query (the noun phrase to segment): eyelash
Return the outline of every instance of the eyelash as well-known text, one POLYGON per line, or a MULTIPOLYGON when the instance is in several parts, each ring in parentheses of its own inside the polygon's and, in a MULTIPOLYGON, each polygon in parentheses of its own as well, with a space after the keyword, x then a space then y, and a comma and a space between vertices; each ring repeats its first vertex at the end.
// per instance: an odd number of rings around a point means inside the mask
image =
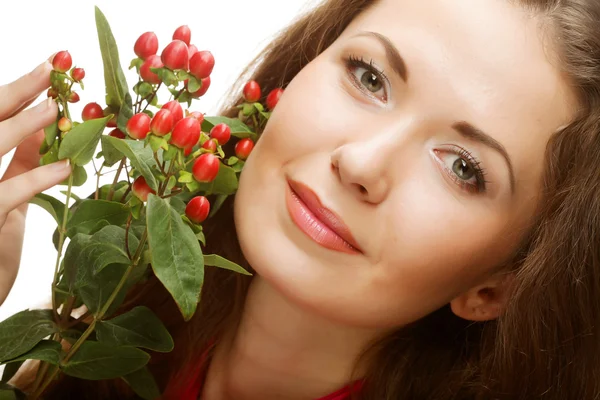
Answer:
POLYGON ((386 103, 388 98, 388 88, 390 85, 389 80, 384 71, 375 66, 374 62, 372 59, 367 62, 362 56, 350 55, 345 58, 345 62, 348 74, 354 86, 365 94, 370 97, 375 98, 379 101, 386 103), (372 73, 382 82, 383 86, 384 94, 383 98, 379 98, 372 93, 365 89, 364 85, 360 81, 353 73, 355 68, 363 68, 372 73))
MULTIPOLYGON (((442 160, 438 158, 440 165, 454 182, 456 184, 462 189, 470 193, 482 193, 486 191, 486 185, 490 182, 486 180, 487 173, 481 165, 481 162, 464 148, 457 146, 453 146, 453 149, 447 150, 451 153, 456 155, 461 159, 465 160, 470 168, 472 168, 475 172, 475 177, 477 181, 477 184, 470 184, 460 178, 449 168, 446 165, 442 160)), ((442 150, 435 150, 436 155, 444 151, 442 150)))

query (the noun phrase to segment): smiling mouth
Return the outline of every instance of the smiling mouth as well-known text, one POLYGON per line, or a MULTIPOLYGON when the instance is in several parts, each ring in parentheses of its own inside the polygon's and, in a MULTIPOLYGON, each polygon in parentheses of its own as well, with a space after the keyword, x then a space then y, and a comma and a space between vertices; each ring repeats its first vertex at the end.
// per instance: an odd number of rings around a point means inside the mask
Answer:
POLYGON ((297 181, 289 180, 286 186, 286 202, 287 208, 293 222, 304 233, 316 243, 326 248, 333 250, 350 254, 363 254, 348 228, 341 219, 332 211, 323 206, 315 192, 307 186, 297 181))

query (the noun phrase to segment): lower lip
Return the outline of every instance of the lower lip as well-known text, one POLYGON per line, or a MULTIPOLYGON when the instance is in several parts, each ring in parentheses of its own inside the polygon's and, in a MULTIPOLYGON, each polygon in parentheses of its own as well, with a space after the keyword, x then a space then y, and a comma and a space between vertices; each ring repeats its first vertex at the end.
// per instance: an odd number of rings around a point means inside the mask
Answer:
POLYGON ((287 208, 293 222, 310 238, 318 244, 329 249, 350 254, 361 254, 358 250, 351 245, 315 216, 313 212, 309 210, 305 203, 299 198, 289 185, 287 185, 286 196, 286 202, 287 208))

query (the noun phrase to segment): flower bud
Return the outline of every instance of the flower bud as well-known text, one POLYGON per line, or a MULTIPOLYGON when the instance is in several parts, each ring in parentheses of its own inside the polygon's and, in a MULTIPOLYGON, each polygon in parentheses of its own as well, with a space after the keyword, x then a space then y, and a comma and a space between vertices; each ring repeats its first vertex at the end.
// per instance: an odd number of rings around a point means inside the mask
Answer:
POLYGON ((72 59, 70 53, 67 51, 58 51, 53 58, 52 62, 53 70, 64 73, 70 69, 72 65, 72 59))
POLYGON ((199 79, 203 79, 209 77, 214 67, 215 63, 214 57, 211 52, 207 51, 199 51, 192 56, 189 62, 189 67, 190 73, 194 76, 199 79))
POLYGON ((188 147, 192 147, 197 144, 198 140, 200 139, 201 129, 200 122, 196 118, 190 117, 182 119, 174 125, 170 139, 170 143, 177 147, 184 149, 188 147))
POLYGON ((164 66, 172 70, 188 70, 189 58, 187 45, 181 40, 174 40, 166 46, 161 55, 161 60, 164 66))
POLYGON ((191 32, 190 28, 186 25, 185 25, 178 27, 175 31, 172 38, 174 40, 178 40, 182 41, 187 45, 191 44, 190 43, 191 37, 191 32))
POLYGON ((154 32, 146 32, 139 37, 135 43, 134 47, 134 51, 137 56, 145 61, 149 57, 156 54, 158 50, 158 38, 154 32))

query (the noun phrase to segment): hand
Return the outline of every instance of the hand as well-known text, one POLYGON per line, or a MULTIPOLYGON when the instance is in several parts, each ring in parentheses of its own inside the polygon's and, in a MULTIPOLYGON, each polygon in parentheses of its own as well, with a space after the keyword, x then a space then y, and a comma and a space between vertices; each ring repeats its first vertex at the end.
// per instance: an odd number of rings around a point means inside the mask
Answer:
POLYGON ((4 302, 14 283, 19 267, 23 241, 27 203, 33 196, 61 182, 67 178, 71 170, 67 160, 39 167, 39 147, 44 139, 43 128, 53 123, 58 112, 56 103, 50 99, 46 100, 32 108, 25 110, 38 96, 50 86, 50 78, 51 64, 46 61, 28 74, 9 84, 0 86, 0 159, 16 147, 14 155, 5 173, 0 179, 0 305, 4 302))

